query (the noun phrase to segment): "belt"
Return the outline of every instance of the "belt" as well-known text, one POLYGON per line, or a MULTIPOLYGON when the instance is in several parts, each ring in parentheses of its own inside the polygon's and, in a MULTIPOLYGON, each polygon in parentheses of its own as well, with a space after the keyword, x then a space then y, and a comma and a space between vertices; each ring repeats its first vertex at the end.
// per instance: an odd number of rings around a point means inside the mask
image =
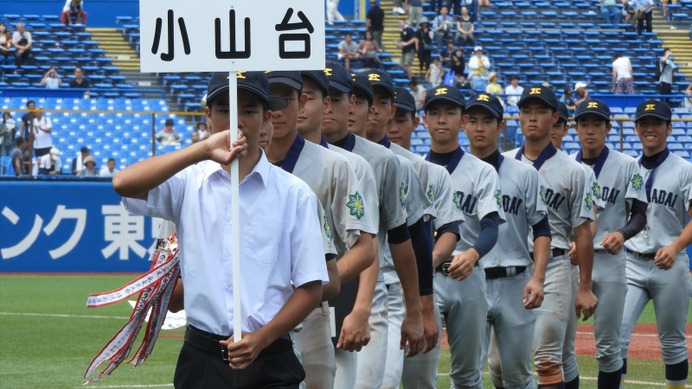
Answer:
MULTIPOLYGON (((567 252, 567 250, 559 248, 552 248, 551 251, 551 256, 552 258, 565 255, 567 252)), ((532 261, 535 261, 533 252, 531 252, 530 255, 532 261)))
POLYGON ((642 253, 634 251, 628 251, 628 254, 630 254, 636 257, 646 260, 654 260, 655 258, 655 253, 642 253))
MULTIPOLYGON (((227 337, 212 334, 198 329, 190 325, 185 332, 185 342, 192 346, 208 353, 220 356, 222 360, 228 362, 228 349, 219 343, 220 340, 226 340, 231 336, 227 337)), ((260 356, 288 350, 292 350, 292 342, 288 334, 284 334, 277 339, 259 353, 260 356)))
MULTIPOLYGON (((435 270, 445 276, 449 276, 449 274, 448 269, 452 262, 450 261, 446 261, 436 268, 435 270)), ((474 267, 479 267, 478 261, 476 261, 474 265, 474 267)))
POLYGON ((526 270, 526 266, 511 266, 507 267, 500 267, 484 268, 486 279, 494 279, 511 277, 522 273, 526 270))

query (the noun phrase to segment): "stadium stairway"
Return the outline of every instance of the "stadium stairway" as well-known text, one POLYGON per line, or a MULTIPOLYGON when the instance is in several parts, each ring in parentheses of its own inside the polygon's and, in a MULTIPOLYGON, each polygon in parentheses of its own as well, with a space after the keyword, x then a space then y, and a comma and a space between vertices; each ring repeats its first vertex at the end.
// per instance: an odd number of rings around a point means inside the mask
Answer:
POLYGON ((118 67, 122 71, 139 71, 139 58, 136 52, 132 49, 127 41, 123 36, 120 31, 114 28, 87 28, 86 31, 91 33, 94 40, 98 42, 100 48, 105 50, 105 56, 112 58, 112 64, 118 67))
MULTIPOLYGON (((692 43, 689 32, 683 23, 679 23, 667 20, 663 17, 661 8, 655 8, 653 18, 653 31, 658 35, 658 39, 663 40, 663 47, 671 49, 679 72, 686 75, 686 80, 692 82, 692 43)), ((662 53, 655 53, 659 58, 662 53)))
MULTIPOLYGON (((401 15, 393 13, 394 4, 394 0, 380 0, 380 6, 385 13, 384 30, 382 40, 385 51, 391 55, 391 60, 397 64, 400 64, 401 50, 396 43, 400 40, 400 35, 399 20, 406 20, 408 15, 401 15)), ((419 62, 416 54, 411 66, 412 74, 417 76, 419 73, 419 62)), ((412 26, 415 31, 416 27, 412 26)))

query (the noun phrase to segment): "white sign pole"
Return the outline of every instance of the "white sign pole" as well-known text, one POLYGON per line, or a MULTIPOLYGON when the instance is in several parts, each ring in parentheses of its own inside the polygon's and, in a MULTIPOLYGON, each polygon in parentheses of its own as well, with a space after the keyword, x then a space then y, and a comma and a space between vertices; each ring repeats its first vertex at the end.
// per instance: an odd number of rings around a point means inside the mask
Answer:
MULTIPOLYGON (((242 337, 241 288, 240 289, 241 279, 240 261, 241 263, 240 238, 239 193, 239 163, 237 158, 230 165, 231 175, 231 227, 232 265, 233 295, 233 314, 234 342, 239 342, 242 337)), ((230 145, 231 149, 238 136, 237 92, 237 77, 235 72, 230 72, 228 77, 229 83, 229 106, 230 128, 230 145)))

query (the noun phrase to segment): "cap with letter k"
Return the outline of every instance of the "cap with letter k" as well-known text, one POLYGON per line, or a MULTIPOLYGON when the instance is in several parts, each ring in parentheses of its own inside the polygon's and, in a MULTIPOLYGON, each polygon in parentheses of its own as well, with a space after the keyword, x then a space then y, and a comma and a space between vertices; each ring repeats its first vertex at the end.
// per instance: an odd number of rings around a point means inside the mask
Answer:
POLYGON ((479 107, 483 108, 492 114, 494 118, 503 119, 504 109, 499 99, 495 96, 485 93, 479 93, 472 96, 466 103, 466 112, 475 107, 479 107))
POLYGON ((427 90, 423 109, 427 111, 430 105, 436 102, 444 101, 453 104, 462 108, 462 110, 465 106, 465 99, 458 88, 454 87, 441 86, 427 90))
MULTIPOLYGON (((287 104, 285 99, 277 97, 271 97, 269 94, 269 86, 267 78, 263 72, 251 71, 253 72, 237 71, 236 76, 238 89, 243 89, 251 92, 257 95, 263 102, 268 103, 269 107, 272 111, 281 110, 285 108, 287 104)), ((229 81, 229 73, 213 73, 209 82, 207 90, 207 104, 222 93, 228 93, 229 81)))
POLYGON ((542 86, 529 87, 525 89, 520 98, 517 104, 520 109, 523 105, 529 101, 536 101, 546 105, 556 111, 557 111, 558 107, 558 100, 555 94, 551 88, 540 85, 542 86))
POLYGON ((378 87, 383 89, 394 99, 395 93, 393 83, 390 75, 387 73, 377 69, 367 71, 366 75, 368 80, 372 87, 374 92, 376 92, 378 87))
POLYGON ((672 117, 672 113, 670 108, 666 103, 656 100, 651 99, 639 104, 637 107, 635 117, 635 123, 646 117, 654 117, 666 121, 671 121, 672 117))
POLYGON ((601 118, 606 120, 610 120, 611 111, 606 103, 600 100, 596 99, 588 99, 581 103, 577 108, 575 114, 575 120, 577 120, 584 115, 589 114, 593 114, 601 118))

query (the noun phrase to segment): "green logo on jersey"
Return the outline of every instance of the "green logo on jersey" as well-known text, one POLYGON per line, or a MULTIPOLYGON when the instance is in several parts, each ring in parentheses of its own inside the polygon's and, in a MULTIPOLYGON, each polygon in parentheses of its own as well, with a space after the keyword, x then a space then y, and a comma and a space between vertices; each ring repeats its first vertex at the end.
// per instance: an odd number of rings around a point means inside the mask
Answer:
POLYGON ((404 183, 401 183, 399 191, 399 195, 400 201, 402 208, 404 208, 406 207, 406 203, 407 189, 404 185, 404 183))
POLYGON ((323 226, 325 233, 326 236, 331 242, 333 238, 333 234, 326 215, 323 216, 324 221, 324 225, 323 226))
POLYGON ((432 185, 430 185, 428 186, 428 190, 426 193, 428 197, 431 202, 434 201, 434 194, 435 196, 434 190, 432 185))
POLYGON ((453 201, 457 209, 461 210, 462 204, 461 205, 462 193, 459 191, 458 191, 453 194, 453 201))
POLYGON ((592 186, 592 190, 593 196, 595 199, 600 199, 601 197, 601 189, 597 182, 593 182, 592 186))
POLYGON ((642 176, 638 173, 635 173, 632 177, 630 181, 631 184, 633 188, 637 191, 638 191, 642 188, 643 180, 642 176))
POLYGON ((363 200, 360 194, 356 191, 354 195, 348 194, 349 200, 346 205, 350 210, 350 215, 354 216, 359 220, 364 214, 364 209, 363 200))
POLYGON ((541 200, 544 205, 547 205, 547 196, 546 189, 542 184, 540 187, 540 196, 541 200))
POLYGON ((496 200, 497 202, 498 208, 502 209, 502 200, 503 198, 502 193, 500 189, 497 189, 495 195, 496 200))
POLYGON ((590 192, 587 192, 585 197, 584 202, 585 207, 587 210, 591 210, 592 208, 593 200, 592 196, 590 192))

